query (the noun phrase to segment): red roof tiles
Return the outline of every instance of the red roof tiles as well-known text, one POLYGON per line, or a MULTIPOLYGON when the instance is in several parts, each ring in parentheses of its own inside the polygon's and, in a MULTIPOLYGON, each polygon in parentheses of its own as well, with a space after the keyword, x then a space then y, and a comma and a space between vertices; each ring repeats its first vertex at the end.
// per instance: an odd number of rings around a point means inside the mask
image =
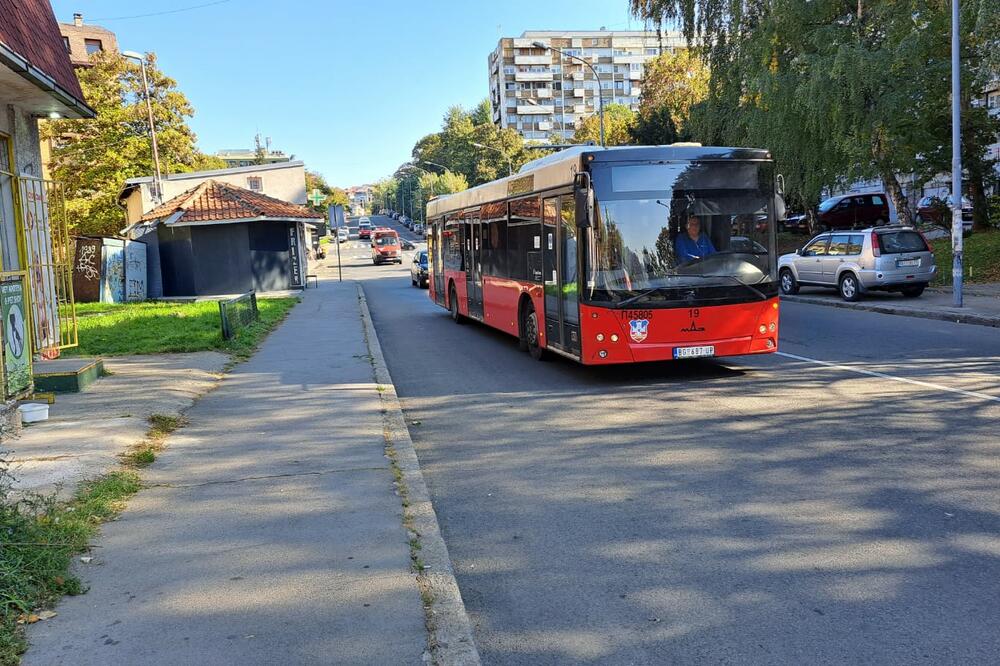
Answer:
POLYGON ((141 217, 142 222, 165 219, 180 212, 180 217, 171 223, 180 223, 245 220, 263 217, 275 219, 322 219, 322 215, 303 206, 290 203, 236 186, 209 179, 168 201, 141 217))
POLYGON ((0 0, 0 41, 8 48, 27 60, 30 64, 50 77, 68 93, 80 101, 84 101, 82 90, 71 65, 69 56, 50 4, 49 0, 0 0))

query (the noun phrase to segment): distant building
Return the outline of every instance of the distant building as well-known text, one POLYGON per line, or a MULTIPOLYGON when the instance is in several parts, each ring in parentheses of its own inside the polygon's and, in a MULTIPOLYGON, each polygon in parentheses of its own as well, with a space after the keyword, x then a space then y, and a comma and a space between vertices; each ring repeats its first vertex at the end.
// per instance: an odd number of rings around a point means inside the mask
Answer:
POLYGON ((598 106, 598 89, 602 91, 604 104, 618 103, 637 110, 640 102, 642 77, 646 63, 662 53, 687 48, 681 33, 672 32, 660 34, 652 31, 600 31, 526 31, 518 38, 503 37, 488 58, 490 99, 493 122, 498 126, 516 129, 527 140, 545 140, 554 134, 570 139, 585 118, 596 113, 598 106), (577 61, 550 50, 533 46, 536 41, 584 59, 594 67, 600 79, 599 85, 590 68, 577 61))
POLYGON ((62 36, 63 43, 70 56, 70 60, 74 67, 91 67, 90 55, 100 52, 119 52, 116 33, 97 25, 85 24, 82 13, 74 13, 72 23, 59 23, 59 30, 62 36))
POLYGON ((369 210, 373 199, 374 188, 370 185, 351 186, 346 190, 351 210, 356 213, 369 210))
POLYGON ((236 168, 264 164, 273 164, 291 161, 291 156, 281 151, 264 150, 259 153, 253 149, 228 149, 219 151, 214 155, 225 161, 228 167, 236 168))

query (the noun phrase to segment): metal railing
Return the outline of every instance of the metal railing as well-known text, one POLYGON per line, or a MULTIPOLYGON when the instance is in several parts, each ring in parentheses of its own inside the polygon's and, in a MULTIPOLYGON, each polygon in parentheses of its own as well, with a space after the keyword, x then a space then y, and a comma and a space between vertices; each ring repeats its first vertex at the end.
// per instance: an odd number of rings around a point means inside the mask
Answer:
POLYGON ((44 358, 56 358, 61 350, 78 345, 78 331, 72 283, 73 247, 70 238, 62 188, 55 182, 34 177, 18 176, 18 196, 20 205, 19 234, 19 253, 27 275, 32 347, 34 353, 44 358))

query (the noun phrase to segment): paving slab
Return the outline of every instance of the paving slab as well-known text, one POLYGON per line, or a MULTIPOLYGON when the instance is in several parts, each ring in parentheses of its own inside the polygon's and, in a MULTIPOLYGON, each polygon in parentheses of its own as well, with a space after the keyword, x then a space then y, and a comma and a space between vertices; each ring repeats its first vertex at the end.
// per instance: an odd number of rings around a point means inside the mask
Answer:
POLYGON ((151 488, 141 492, 119 520, 104 526, 91 563, 77 567, 90 592, 61 602, 56 618, 30 627, 24 664, 421 664, 427 647, 422 600, 410 565, 408 541, 388 459, 384 457, 381 405, 364 336, 355 285, 324 282, 309 292, 251 360, 238 366, 187 413, 191 425, 169 438, 167 448, 145 477, 151 488))
POLYGON ((116 464, 118 455, 144 437, 149 427, 148 417, 153 414, 177 414, 188 408, 215 385, 229 357, 216 351, 185 354, 143 355, 105 358, 105 368, 110 374, 78 393, 59 394, 49 410, 49 421, 25 426, 20 437, 4 442, 4 448, 14 451, 12 469, 17 480, 13 489, 20 491, 47 492, 59 487, 67 494, 82 480, 100 475, 116 464))

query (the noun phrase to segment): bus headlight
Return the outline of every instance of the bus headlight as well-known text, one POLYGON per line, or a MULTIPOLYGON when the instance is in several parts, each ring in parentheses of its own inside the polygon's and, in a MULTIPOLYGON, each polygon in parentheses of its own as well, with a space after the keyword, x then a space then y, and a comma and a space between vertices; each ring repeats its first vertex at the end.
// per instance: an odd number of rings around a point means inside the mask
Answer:
POLYGON ((765 334, 767 331, 767 327, 763 324, 761 324, 758 329, 760 334, 765 334))
POLYGON ((596 340, 599 342, 603 342, 605 338, 604 334, 599 332, 596 336, 596 340))
POLYGON ((774 332, 776 329, 776 324, 773 322, 772 321, 769 325, 769 330, 770 332, 774 332))
POLYGON ((616 342, 619 340, 619 336, 616 334, 612 334, 610 337, 610 338, 612 342, 616 342))

